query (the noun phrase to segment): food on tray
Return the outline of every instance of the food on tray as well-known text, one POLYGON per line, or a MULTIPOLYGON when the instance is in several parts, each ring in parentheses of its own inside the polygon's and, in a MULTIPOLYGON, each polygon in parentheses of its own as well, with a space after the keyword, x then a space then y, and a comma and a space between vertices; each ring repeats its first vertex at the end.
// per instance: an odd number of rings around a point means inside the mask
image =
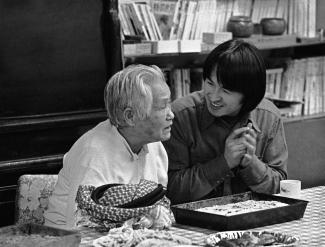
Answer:
POLYGON ((167 247, 172 246, 176 246, 182 244, 191 244, 191 241, 188 239, 174 234, 167 230, 164 230, 140 229, 135 230, 129 227, 120 227, 118 228, 111 229, 107 235, 94 240, 93 246, 98 247, 115 247, 119 246, 128 247, 133 247, 140 246, 138 247, 155 246, 165 246, 167 247))
POLYGON ((230 231, 226 232, 220 232, 216 234, 212 234, 207 237, 206 242, 208 246, 229 247, 238 247, 236 246, 245 247, 268 246, 286 247, 298 245, 299 240, 298 238, 280 233, 269 232, 265 231, 258 232, 244 231, 230 231))
POLYGON ((241 214, 246 213, 273 208, 287 206, 288 204, 281 202, 272 200, 268 201, 260 200, 246 200, 248 201, 243 201, 221 205, 216 205, 207 207, 199 208, 198 207, 197 211, 227 216, 241 214))

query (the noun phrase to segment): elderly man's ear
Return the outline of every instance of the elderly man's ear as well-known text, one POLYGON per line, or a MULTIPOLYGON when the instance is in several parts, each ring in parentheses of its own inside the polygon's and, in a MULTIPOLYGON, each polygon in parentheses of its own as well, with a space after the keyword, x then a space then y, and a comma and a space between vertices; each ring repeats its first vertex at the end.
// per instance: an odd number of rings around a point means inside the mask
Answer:
POLYGON ((131 127, 135 126, 136 117, 134 113, 133 109, 128 107, 129 108, 126 108, 123 112, 123 118, 126 124, 126 125, 131 127))

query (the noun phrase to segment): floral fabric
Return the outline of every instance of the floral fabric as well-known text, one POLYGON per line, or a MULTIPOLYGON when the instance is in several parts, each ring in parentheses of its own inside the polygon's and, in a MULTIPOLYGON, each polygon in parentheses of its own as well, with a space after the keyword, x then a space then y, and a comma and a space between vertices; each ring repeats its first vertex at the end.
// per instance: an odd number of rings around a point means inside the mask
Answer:
POLYGON ((15 214, 16 223, 31 223, 44 224, 44 218, 43 213, 48 207, 49 199, 54 189, 58 176, 56 175, 22 175, 18 181, 18 187, 16 197, 16 216, 15 214))

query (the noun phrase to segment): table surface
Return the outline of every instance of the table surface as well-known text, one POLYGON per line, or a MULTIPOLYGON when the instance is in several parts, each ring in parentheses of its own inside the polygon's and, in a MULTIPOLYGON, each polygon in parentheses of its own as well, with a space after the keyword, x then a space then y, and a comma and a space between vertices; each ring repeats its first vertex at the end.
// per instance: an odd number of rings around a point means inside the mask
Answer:
MULTIPOLYGON (((251 229, 248 230, 259 231, 263 231, 265 230, 274 232, 278 232, 299 237, 300 241, 299 246, 325 246, 325 185, 302 190, 301 195, 301 199, 309 201, 303 218, 288 222, 251 229)), ((186 237, 192 240, 193 244, 203 246, 208 234, 216 233, 219 231, 185 225, 176 224, 169 229, 175 234, 186 237)), ((96 232, 90 229, 84 229, 80 231, 82 238, 80 247, 92 246, 93 240, 105 234, 96 232)))

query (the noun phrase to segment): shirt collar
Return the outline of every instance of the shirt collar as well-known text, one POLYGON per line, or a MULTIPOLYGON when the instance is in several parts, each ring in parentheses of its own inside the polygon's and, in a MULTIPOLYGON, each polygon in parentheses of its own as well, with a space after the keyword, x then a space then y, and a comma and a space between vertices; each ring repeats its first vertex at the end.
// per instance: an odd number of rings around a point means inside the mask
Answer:
POLYGON ((132 157, 130 157, 132 161, 138 160, 139 159, 143 156, 144 156, 149 152, 148 150, 148 146, 147 144, 143 146, 138 154, 135 154, 128 145, 128 150, 131 156, 132 157))
POLYGON ((124 145, 130 156, 130 159, 133 161, 138 160, 141 156, 145 156, 149 151, 148 146, 147 144, 143 146, 138 154, 136 154, 134 153, 126 140, 120 133, 116 127, 116 126, 111 125, 115 132, 121 139, 124 145))
POLYGON ((261 131, 257 123, 256 118, 256 110, 254 110, 248 114, 248 118, 247 123, 247 125, 249 121, 250 122, 252 123, 252 126, 256 132, 260 133, 261 131))
POLYGON ((256 132, 260 133, 261 131, 257 123, 256 118, 256 113, 255 115, 256 111, 254 109, 253 111, 249 113, 242 117, 240 121, 239 120, 239 125, 236 126, 241 127, 246 126, 249 124, 247 123, 252 123, 252 127, 256 132))
MULTIPOLYGON (((207 129, 211 124, 213 124, 216 119, 208 110, 205 100, 204 101, 202 105, 201 122, 201 130, 207 129)), ((257 124, 255 110, 253 110, 253 111, 243 117, 239 122, 240 122, 239 127, 246 126, 249 122, 253 124, 252 125, 253 129, 259 133, 261 132, 261 131, 257 124)))

